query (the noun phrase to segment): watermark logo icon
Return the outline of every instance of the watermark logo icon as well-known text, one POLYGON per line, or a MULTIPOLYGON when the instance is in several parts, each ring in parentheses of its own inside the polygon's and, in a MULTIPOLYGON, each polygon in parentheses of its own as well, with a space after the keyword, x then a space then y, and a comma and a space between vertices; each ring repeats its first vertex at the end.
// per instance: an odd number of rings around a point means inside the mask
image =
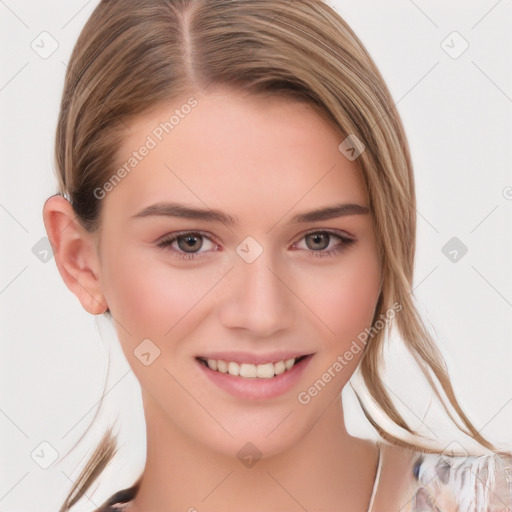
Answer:
POLYGON ((363 142, 358 139, 355 134, 350 134, 338 147, 339 150, 348 160, 353 161, 365 150, 365 146, 363 142))
POLYGON ((454 461, 452 457, 457 457, 459 462, 464 458, 466 458, 469 456, 469 452, 459 443, 456 441, 451 441, 446 447, 441 454, 441 458, 447 465, 451 467, 454 461))
POLYGON ((59 455, 56 449, 47 441, 42 441, 31 453, 31 458, 43 469, 47 469, 58 459, 59 455))
POLYGON ((248 236, 237 246, 236 251, 238 255, 248 263, 252 263, 262 254, 263 250, 262 246, 252 237, 248 236))
POLYGON ((238 458, 247 468, 251 468, 262 458, 262 454, 260 450, 251 442, 247 442, 237 453, 238 458))
POLYGON ((46 263, 53 257, 53 253, 49 239, 45 236, 40 239, 32 248, 32 252, 42 263, 46 263))
POLYGON ((442 248, 442 252, 448 259, 454 263, 458 263, 465 255, 468 251, 468 247, 457 237, 452 237, 442 248))
POLYGON ((148 366, 152 364, 160 355, 161 352, 157 345, 148 338, 146 338, 138 345, 134 351, 134 355, 141 361, 143 365, 148 366))
POLYGON ((46 60, 58 49, 59 45, 56 39, 52 35, 45 31, 42 31, 31 43, 31 47, 39 56, 41 58, 46 60))
POLYGON ((460 57, 468 48, 469 44, 465 38, 457 31, 453 31, 441 42, 440 46, 452 59, 456 59, 460 57))

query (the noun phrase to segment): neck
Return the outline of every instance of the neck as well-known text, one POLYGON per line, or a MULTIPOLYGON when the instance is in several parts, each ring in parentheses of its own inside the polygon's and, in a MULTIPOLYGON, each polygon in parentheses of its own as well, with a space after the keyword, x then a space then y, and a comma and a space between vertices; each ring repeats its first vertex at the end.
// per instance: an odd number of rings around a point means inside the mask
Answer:
POLYGON ((341 401, 335 400, 325 411, 309 432, 293 448, 274 456, 260 459, 254 465, 244 464, 237 458, 229 457, 194 441, 167 419, 160 415, 146 413, 147 439, 147 454, 145 470, 132 508, 133 512, 186 511, 192 512, 205 510, 228 512, 235 511, 254 512, 264 510, 281 512, 303 510, 343 510, 367 511, 376 473, 378 454, 373 442, 352 437, 346 432, 341 401))

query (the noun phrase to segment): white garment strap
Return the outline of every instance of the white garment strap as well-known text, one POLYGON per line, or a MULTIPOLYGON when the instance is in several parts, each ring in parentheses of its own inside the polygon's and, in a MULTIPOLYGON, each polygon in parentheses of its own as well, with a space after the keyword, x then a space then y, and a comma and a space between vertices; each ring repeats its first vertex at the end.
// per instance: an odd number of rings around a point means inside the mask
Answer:
POLYGON ((382 446, 380 442, 377 443, 379 449, 378 460, 378 465, 375 479, 368 509, 368 512, 372 512, 373 507, 376 494, 381 473, 382 467, 383 455, 382 450, 382 446))

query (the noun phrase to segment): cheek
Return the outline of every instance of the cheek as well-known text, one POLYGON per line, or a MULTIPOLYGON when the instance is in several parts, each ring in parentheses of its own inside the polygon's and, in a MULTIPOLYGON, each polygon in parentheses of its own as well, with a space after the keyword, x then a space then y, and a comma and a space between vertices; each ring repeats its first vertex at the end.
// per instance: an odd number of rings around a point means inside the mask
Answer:
POLYGON ((151 259, 141 251, 134 251, 130 254, 124 253, 122 259, 116 256, 109 261, 107 270, 109 295, 107 299, 116 318, 133 336, 135 341, 146 337, 164 341, 169 336, 180 338, 184 336, 192 323, 197 322, 201 311, 202 300, 215 283, 215 273, 199 269, 186 270, 174 268, 161 259, 151 259))
POLYGON ((372 256, 367 257, 361 256, 355 256, 349 260, 336 272, 331 271, 325 278, 321 284, 317 281, 316 293, 310 296, 311 304, 315 305, 315 311, 325 327, 326 337, 338 350, 344 346, 348 346, 366 328, 370 326, 378 297, 380 278, 379 266, 377 260, 372 256))
MULTIPOLYGON (((158 267, 149 264, 141 258, 140 260, 126 256, 123 261, 112 266, 110 281, 115 303, 115 313, 130 332, 140 332, 150 327, 153 334, 162 333, 169 329, 173 324, 174 317, 180 313, 180 285, 172 286, 162 274, 158 267)), ((144 332, 145 336, 150 334, 144 332)))

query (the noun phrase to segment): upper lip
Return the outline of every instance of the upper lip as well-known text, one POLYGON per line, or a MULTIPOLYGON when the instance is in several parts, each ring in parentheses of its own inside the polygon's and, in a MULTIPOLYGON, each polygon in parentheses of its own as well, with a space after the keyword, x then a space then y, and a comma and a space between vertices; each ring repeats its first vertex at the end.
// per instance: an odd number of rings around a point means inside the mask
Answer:
POLYGON ((229 362, 236 362, 240 364, 244 363, 251 364, 263 364, 271 362, 276 363, 280 361, 285 361, 292 358, 296 359, 303 356, 311 355, 313 353, 293 351, 280 351, 263 354, 259 354, 236 351, 232 351, 228 352, 211 352, 195 356, 198 358, 207 359, 221 360, 229 362))

